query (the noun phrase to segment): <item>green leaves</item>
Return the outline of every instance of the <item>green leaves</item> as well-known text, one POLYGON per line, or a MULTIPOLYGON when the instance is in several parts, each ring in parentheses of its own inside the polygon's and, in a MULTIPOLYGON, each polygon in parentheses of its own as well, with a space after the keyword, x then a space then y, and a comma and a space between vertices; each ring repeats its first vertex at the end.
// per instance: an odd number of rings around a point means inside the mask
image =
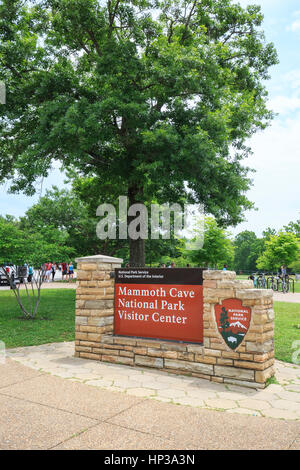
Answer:
POLYGON ((66 245, 66 241, 60 232, 50 227, 46 228, 43 233, 37 230, 33 230, 27 227, 26 230, 22 229, 19 222, 15 221, 11 221, 0 217, 0 264, 12 263, 18 265, 31 264, 38 268, 45 262, 53 261, 58 262, 59 260, 70 259, 74 254, 74 250, 66 245))
POLYGON ((228 264, 231 265, 233 260, 233 246, 229 237, 229 233, 220 227, 218 225, 215 219, 206 216, 204 223, 204 243, 202 249, 185 253, 190 258, 192 262, 199 266, 209 266, 213 268, 222 269, 224 264, 228 264))
POLYGON ((257 266, 259 269, 272 270, 277 270, 282 265, 288 265, 297 260, 300 252, 300 241, 295 234, 282 231, 275 235, 271 235, 269 239, 265 242, 266 247, 264 251, 257 261, 257 266))
POLYGON ((250 231, 243 231, 236 236, 234 242, 234 268, 237 272, 244 271, 250 273, 256 271, 256 262, 261 253, 263 249, 264 244, 264 240, 258 238, 254 232, 250 231))

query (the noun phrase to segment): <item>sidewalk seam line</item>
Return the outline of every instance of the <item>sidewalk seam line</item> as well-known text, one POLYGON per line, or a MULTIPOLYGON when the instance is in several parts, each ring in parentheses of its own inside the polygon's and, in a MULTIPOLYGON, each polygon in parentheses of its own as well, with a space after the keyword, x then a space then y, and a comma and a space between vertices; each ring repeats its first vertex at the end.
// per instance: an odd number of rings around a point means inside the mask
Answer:
POLYGON ((117 416, 121 413, 128 410, 141 403, 148 400, 142 400, 137 403, 133 404, 116 414, 110 417, 108 417, 104 419, 97 418, 93 418, 89 416, 72 411, 64 409, 47 404, 42 403, 23 398, 18 397, 4 393, 0 390, 0 396, 3 396, 9 398, 16 399, 16 400, 25 402, 29 404, 33 404, 45 407, 51 409, 75 415, 83 418, 90 419, 99 423, 108 421, 107 420, 111 419, 117 416))
POLYGON ((0 386, 0 394, 2 390, 9 387, 23 383, 28 381, 33 380, 44 375, 47 375, 43 372, 38 375, 34 377, 32 377, 15 382, 8 385, 2 386, 0 386))

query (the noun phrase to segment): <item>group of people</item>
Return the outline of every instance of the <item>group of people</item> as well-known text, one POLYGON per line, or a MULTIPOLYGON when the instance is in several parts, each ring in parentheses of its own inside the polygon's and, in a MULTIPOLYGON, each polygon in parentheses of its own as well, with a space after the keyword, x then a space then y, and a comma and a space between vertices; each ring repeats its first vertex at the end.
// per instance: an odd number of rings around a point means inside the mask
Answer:
MULTIPOLYGON (((166 267, 171 268, 175 268, 176 266, 175 262, 171 262, 170 265, 166 266, 166 264, 164 264, 164 263, 159 266, 159 267, 164 268, 168 268, 166 267)), ((187 268, 190 267, 190 264, 187 264, 186 266, 187 268)))
POLYGON ((74 267, 72 262, 67 263, 63 262, 58 264, 53 262, 47 262, 49 263, 45 263, 42 267, 44 271, 44 280, 47 282, 54 281, 57 270, 59 270, 62 274, 62 280, 69 280, 69 282, 72 282, 74 277, 74 267))

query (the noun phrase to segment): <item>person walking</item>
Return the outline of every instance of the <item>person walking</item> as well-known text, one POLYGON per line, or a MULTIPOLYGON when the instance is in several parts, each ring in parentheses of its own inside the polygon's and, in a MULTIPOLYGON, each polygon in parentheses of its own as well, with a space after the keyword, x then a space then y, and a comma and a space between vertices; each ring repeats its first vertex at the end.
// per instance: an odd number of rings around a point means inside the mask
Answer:
POLYGON ((52 266, 52 271, 51 269, 52 273, 52 282, 54 282, 56 272, 57 268, 57 267, 56 263, 53 263, 52 266))
POLYGON ((74 273, 74 269, 72 261, 69 264, 68 272, 69 276, 69 282, 72 282, 73 280, 74 273))
POLYGON ((286 267, 287 266, 283 265, 281 267, 281 275, 283 279, 286 277, 286 267))
POLYGON ((281 266, 281 270, 282 288, 282 292, 284 293, 288 292, 288 280, 287 269, 285 265, 283 265, 281 266))
POLYGON ((52 269, 52 264, 53 263, 49 262, 46 267, 46 281, 49 282, 50 282, 50 280, 52 269))
POLYGON ((61 264, 62 268, 62 280, 65 280, 63 279, 67 280, 67 263, 64 262, 61 264))
POLYGON ((34 273, 33 266, 30 265, 28 269, 28 275, 27 279, 28 283, 31 283, 32 282, 32 278, 34 273))

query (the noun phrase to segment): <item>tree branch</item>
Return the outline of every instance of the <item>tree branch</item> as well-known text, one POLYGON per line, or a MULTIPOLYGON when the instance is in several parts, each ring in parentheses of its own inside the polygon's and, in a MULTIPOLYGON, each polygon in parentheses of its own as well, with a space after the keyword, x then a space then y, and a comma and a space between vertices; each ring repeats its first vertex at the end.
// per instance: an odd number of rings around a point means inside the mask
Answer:
POLYGON ((22 78, 22 75, 12 66, 7 63, 5 63, 1 58, 1 61, 4 67, 8 68, 10 71, 20 79, 22 78))
POLYGON ((79 41, 79 44, 85 52, 89 55, 91 52, 85 44, 81 41, 79 41))
POLYGON ((186 35, 190 22, 192 16, 197 3, 197 0, 194 0, 194 2, 191 9, 186 22, 185 27, 181 40, 181 44, 183 44, 184 40, 186 39, 186 35))
POLYGON ((106 161, 101 160, 98 155, 94 152, 92 151, 88 151, 87 154, 96 162, 98 162, 106 166, 109 166, 109 163, 106 161))
POLYGON ((172 37, 173 33, 173 25, 175 21, 174 20, 170 20, 170 25, 168 37, 168 42, 170 45, 172 37))
POLYGON ((94 45, 96 50, 99 57, 102 57, 102 52, 100 48, 99 44, 96 39, 94 34, 93 31, 87 30, 87 32, 90 38, 94 45))
POLYGON ((224 38, 224 40, 222 42, 223 45, 226 44, 231 37, 235 34, 241 36, 245 36, 252 33, 250 32, 252 31, 247 31, 237 30, 234 28, 228 36, 224 38))
POLYGON ((114 20, 120 3, 120 0, 117 0, 114 8, 112 14, 110 10, 111 2, 110 0, 108 1, 109 7, 109 35, 110 37, 112 32, 114 20))

